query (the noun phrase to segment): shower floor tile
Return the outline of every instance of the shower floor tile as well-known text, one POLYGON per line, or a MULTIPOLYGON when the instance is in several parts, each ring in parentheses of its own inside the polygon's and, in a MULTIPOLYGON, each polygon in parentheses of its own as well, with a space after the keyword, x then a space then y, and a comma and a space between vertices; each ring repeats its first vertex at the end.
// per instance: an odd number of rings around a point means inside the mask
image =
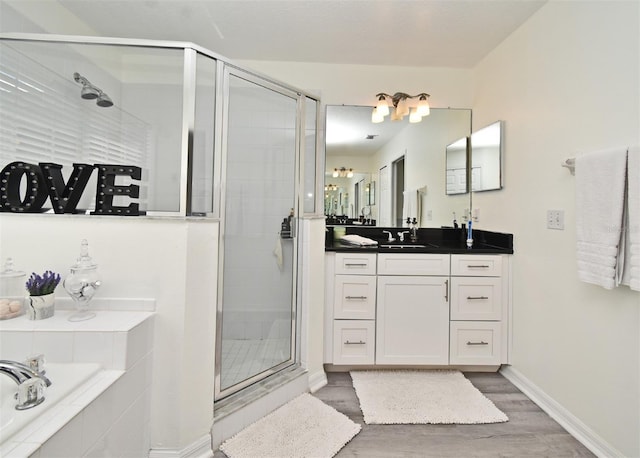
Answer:
POLYGON ((279 339, 245 340, 223 340, 222 345, 221 378, 221 385, 223 389, 230 387, 254 375, 277 365, 290 358, 290 344, 289 339, 285 338, 279 339))

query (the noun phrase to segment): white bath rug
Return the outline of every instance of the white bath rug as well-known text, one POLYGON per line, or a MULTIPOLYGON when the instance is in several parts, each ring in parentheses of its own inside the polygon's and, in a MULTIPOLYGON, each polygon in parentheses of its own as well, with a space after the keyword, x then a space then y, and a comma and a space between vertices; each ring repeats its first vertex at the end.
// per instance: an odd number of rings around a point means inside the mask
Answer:
POLYGON ((411 370, 381 371, 351 371, 353 383, 364 417, 365 424, 472 424, 507 422, 507 416, 466 379, 461 372, 453 370, 411 370))
POLYGON ((360 431, 361 425, 355 423, 343 414, 306 392, 254 423, 223 443, 219 448, 230 458, 288 458, 313 458, 332 457, 360 431))

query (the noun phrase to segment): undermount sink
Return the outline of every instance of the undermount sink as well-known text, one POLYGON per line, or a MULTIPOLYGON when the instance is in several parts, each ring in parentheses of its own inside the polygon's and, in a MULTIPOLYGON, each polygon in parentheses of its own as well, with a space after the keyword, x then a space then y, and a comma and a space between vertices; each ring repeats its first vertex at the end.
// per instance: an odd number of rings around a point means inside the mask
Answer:
POLYGON ((431 247, 435 248, 438 246, 431 244, 426 245, 422 244, 384 244, 380 245, 381 248, 402 249, 407 249, 424 248, 431 247))

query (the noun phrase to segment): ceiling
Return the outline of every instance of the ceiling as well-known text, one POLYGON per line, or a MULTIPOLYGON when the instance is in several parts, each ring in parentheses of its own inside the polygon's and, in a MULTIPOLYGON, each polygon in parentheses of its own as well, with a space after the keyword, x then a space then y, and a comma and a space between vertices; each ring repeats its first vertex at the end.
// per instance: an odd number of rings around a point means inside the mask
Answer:
MULTIPOLYGON (((548 0, 27 0, 0 0, 0 4, 9 5, 29 16, 37 25, 54 34, 89 34, 101 36, 193 42, 232 60, 260 60, 372 65, 472 68, 539 9, 548 0), (52 5, 64 7, 84 25, 71 29, 72 20, 62 21, 48 20, 52 5)), ((359 119, 351 113, 338 122, 343 125, 350 124, 350 131, 377 135, 371 142, 360 135, 350 145, 344 142, 339 145, 327 144, 326 154, 370 154, 390 138, 402 123, 370 124, 370 109, 364 109, 369 113, 359 119)), ((9 32, 31 30, 5 30, 9 32)))
MULTIPOLYGON (((193 42, 228 58, 236 60, 271 60, 349 64, 472 68, 543 5, 546 0, 28 0, 30 11, 51 11, 51 4, 57 2, 101 36, 136 38, 193 42)), ((47 32, 59 34, 75 33, 59 23, 53 26, 49 23, 47 32)), ((2 0, 7 4, 24 10, 24 0, 2 0)))

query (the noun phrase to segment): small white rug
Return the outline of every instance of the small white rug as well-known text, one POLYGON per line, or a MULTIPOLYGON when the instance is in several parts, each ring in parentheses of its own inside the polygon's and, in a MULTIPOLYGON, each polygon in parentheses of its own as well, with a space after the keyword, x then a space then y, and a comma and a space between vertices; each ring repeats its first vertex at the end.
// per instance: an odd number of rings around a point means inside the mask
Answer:
POLYGON ((361 430, 361 425, 355 423, 343 414, 306 392, 246 428, 222 444, 219 449, 231 458, 264 458, 271 457, 275 458, 332 457, 361 430))
POLYGON ((350 373, 357 396, 359 400, 365 423, 370 424, 474 424, 507 422, 507 416, 466 379, 461 372, 453 370, 414 370, 382 371, 354 371, 350 373))

